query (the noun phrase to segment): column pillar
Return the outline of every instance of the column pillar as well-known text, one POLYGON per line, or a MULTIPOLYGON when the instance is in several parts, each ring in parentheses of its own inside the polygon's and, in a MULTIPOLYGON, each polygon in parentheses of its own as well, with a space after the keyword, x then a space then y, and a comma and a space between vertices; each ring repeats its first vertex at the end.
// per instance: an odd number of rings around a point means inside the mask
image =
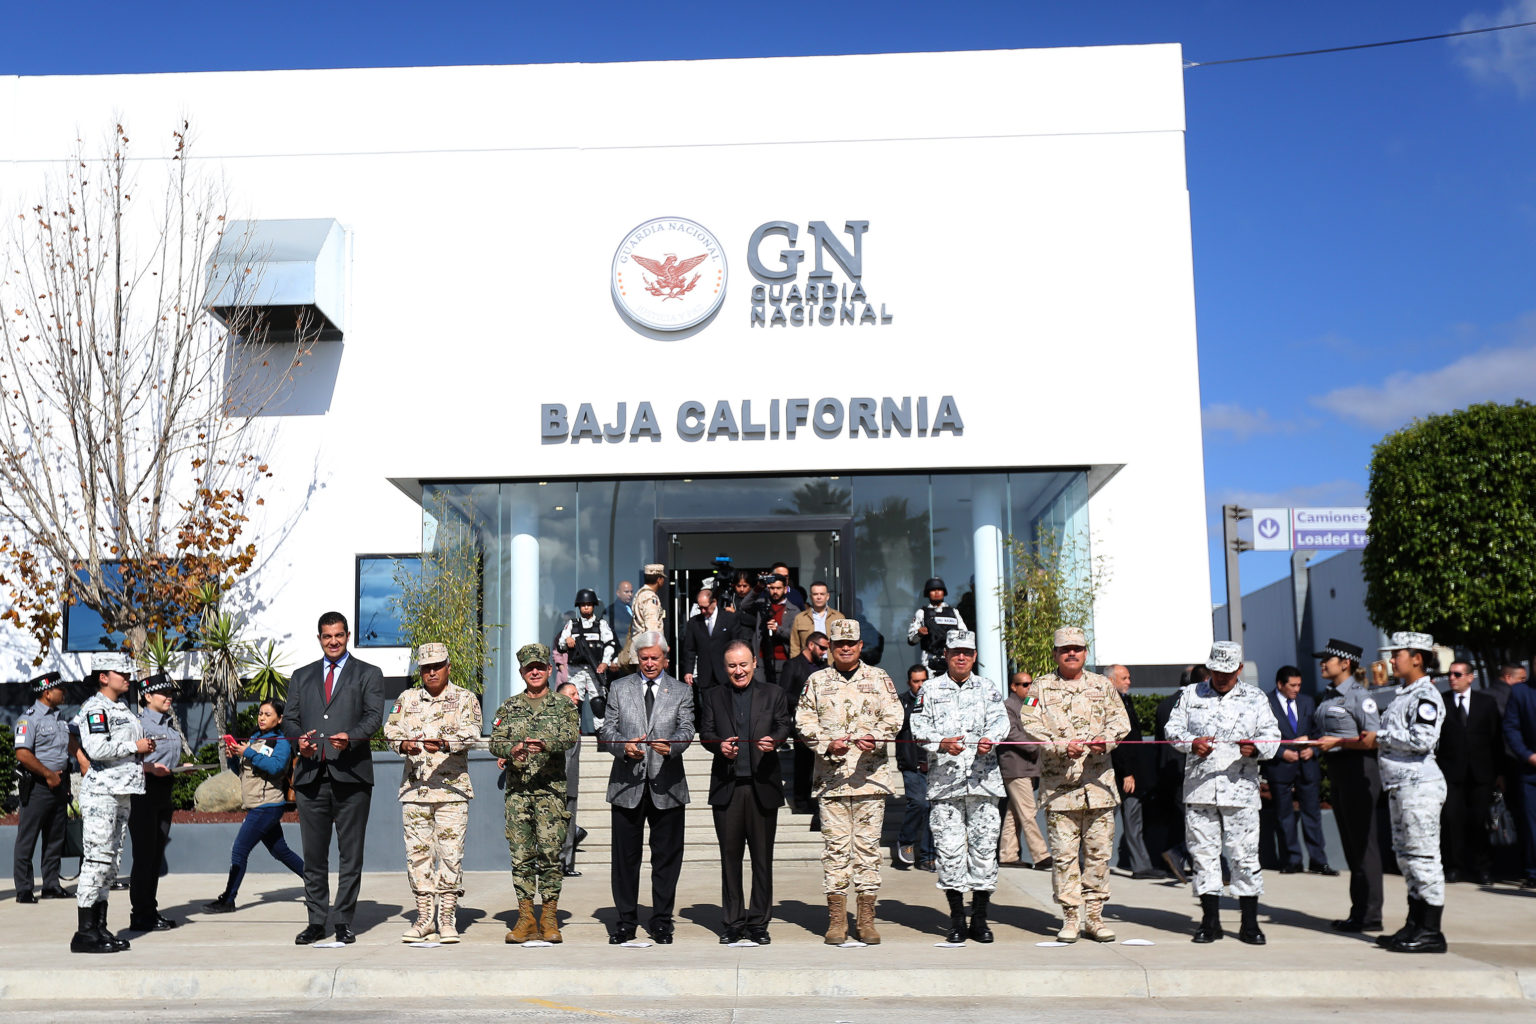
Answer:
POLYGON ((979 476, 973 480, 971 507, 976 622, 968 624, 976 631, 981 674, 999 683, 1006 693, 1008 665, 1002 635, 1002 602, 999 588, 1003 581, 1004 531, 1006 508, 1006 485, 1001 476, 979 476))
POLYGON ((538 533, 538 510, 532 499, 514 491, 510 511, 509 572, 510 612, 508 625, 509 651, 514 663, 510 691, 514 695, 525 688, 515 665, 515 652, 526 644, 540 642, 539 629, 540 555, 538 533))

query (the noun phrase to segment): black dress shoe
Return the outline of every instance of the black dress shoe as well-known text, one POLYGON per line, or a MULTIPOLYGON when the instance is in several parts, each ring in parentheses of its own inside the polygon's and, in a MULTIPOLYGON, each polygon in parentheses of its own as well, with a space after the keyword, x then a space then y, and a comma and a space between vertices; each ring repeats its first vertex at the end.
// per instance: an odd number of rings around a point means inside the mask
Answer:
POLYGON ((178 923, 162 916, 157 913, 152 917, 130 917, 130 930, 149 932, 154 931, 167 931, 177 927, 178 923))
POLYGON ((758 945, 766 945, 771 944, 771 937, 767 928, 748 929, 747 938, 758 945))
POLYGON ((1202 922, 1192 938, 1192 943, 1204 944, 1216 941, 1224 937, 1224 930, 1217 924, 1202 922))
POLYGON ((650 931, 650 935, 652 939, 656 944, 661 945, 673 944, 674 940, 674 931, 670 928, 659 928, 650 931))
POLYGON ((34 904, 38 902, 38 896, 31 890, 17 891, 15 898, 17 903, 28 904, 34 904))
POLYGON ((1237 936, 1240 942, 1252 945, 1265 945, 1267 940, 1264 934, 1257 926, 1240 928, 1237 936))
POLYGON ((1148 870, 1144 871, 1133 872, 1131 876, 1132 880, 1144 880, 1161 879, 1167 877, 1161 872, 1148 870))
POLYGON ((1477 884, 1481 886, 1489 886, 1493 884, 1493 878, 1491 874, 1488 870, 1482 870, 1477 872, 1476 879, 1477 884))
POLYGON ((1331 922, 1331 928, 1336 931, 1347 933, 1358 933, 1365 930, 1362 922, 1356 918, 1350 917, 1350 918, 1335 920, 1331 922))
POLYGON ((335 940, 345 944, 352 944, 356 942, 356 937, 350 926, 344 925, 337 925, 335 929, 335 940))
POLYGON ((327 931, 324 925, 310 924, 295 937, 295 945, 308 945, 318 942, 326 936, 327 931))
POLYGON ((1042 860, 1034 863, 1032 866, 1035 870, 1050 870, 1053 866, 1053 857, 1047 857, 1042 860))
POLYGON ((743 928, 730 928, 723 931, 719 939, 719 943, 727 945, 742 941, 744 934, 743 928))
POLYGON ((127 891, 130 887, 130 880, 119 878, 111 883, 109 887, 111 891, 127 891))
POLYGON ((583 873, 573 866, 565 866, 561 868, 563 877, 580 877, 583 873))
POLYGON ((1453 884, 1460 883, 1463 879, 1461 872, 1456 869, 1451 869, 1444 872, 1444 882, 1447 884, 1453 884))
POLYGON ((58 884, 41 890, 40 897, 43 899, 71 899, 75 896, 58 884))
POLYGON ((1278 870, 1278 874, 1290 874, 1301 873, 1303 869, 1299 864, 1281 866, 1278 870))
POLYGON ((1320 865, 1313 865, 1308 868, 1308 873, 1332 877, 1337 877, 1341 873, 1336 869, 1325 863, 1320 865))
POLYGON ((632 941, 636 938, 636 931, 632 928, 624 928, 620 927, 609 935, 609 943, 617 945, 632 941))

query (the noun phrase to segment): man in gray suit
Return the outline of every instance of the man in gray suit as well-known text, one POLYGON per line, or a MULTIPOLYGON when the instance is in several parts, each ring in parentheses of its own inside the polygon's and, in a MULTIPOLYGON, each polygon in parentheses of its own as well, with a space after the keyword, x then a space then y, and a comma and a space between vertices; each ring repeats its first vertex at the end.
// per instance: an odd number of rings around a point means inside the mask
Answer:
POLYGON ((610 684, 607 709, 599 735, 600 744, 615 757, 606 797, 611 806, 612 836, 611 888, 619 919, 609 941, 615 945, 635 939, 638 920, 637 905, 644 829, 649 824, 652 871, 652 913, 646 929, 657 944, 672 944, 675 893, 683 856, 685 806, 690 799, 681 755, 695 733, 693 689, 664 671, 668 646, 660 631, 646 631, 635 638, 634 650, 639 671, 610 684))
POLYGON ((323 659, 297 669, 291 678, 284 732, 297 742, 298 755, 293 770, 304 856, 305 893, 309 924, 295 939, 296 944, 312 944, 327 935, 327 915, 333 916, 336 940, 347 944, 356 941, 351 926, 360 887, 366 829, 373 784, 370 739, 382 724, 383 681, 380 669, 349 655, 347 646, 350 634, 345 616, 332 610, 319 617, 319 637, 323 659), (340 863, 335 905, 331 906, 328 876, 332 828, 336 834, 340 863))

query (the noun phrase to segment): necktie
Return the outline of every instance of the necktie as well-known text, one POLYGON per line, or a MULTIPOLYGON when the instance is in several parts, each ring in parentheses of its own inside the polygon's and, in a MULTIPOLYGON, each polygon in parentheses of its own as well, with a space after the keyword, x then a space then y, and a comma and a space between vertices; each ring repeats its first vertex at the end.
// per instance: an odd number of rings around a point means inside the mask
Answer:
POLYGON ((328 704, 332 698, 335 672, 335 663, 327 661, 328 666, 325 681, 325 699, 328 704))
POLYGON ((1294 735, 1297 729, 1298 723, 1294 701, 1287 699, 1287 713, 1291 729, 1294 735))
POLYGON ((1457 700, 1458 702, 1458 710, 1460 718, 1463 724, 1466 724, 1468 716, 1467 703, 1467 698, 1465 694, 1458 694, 1457 700))
POLYGON ((653 681, 647 681, 645 697, 645 709, 648 723, 653 712, 655 695, 654 693, 655 685, 653 681))

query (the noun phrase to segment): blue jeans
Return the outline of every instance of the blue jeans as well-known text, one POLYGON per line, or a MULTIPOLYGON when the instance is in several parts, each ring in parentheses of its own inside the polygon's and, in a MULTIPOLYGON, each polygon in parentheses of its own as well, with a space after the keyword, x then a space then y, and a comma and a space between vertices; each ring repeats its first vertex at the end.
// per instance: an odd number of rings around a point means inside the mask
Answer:
POLYGON ((901 845, 914 845, 916 861, 920 862, 934 859, 935 855, 929 814, 928 779, 926 773, 903 769, 902 774, 905 791, 905 810, 897 841, 901 845))
POLYGON ((304 869, 303 859, 287 845, 283 836, 281 819, 285 809, 282 803, 255 808, 248 811, 231 851, 231 873, 225 897, 231 900, 236 896, 247 867, 249 855, 258 842, 266 846, 272 856, 302 878, 304 869))

